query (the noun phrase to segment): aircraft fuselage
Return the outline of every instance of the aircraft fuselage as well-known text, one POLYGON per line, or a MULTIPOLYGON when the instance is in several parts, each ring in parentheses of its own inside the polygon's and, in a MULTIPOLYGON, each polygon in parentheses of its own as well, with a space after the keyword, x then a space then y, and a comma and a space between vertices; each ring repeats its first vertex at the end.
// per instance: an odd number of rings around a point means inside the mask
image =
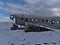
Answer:
POLYGON ((34 24, 37 24, 47 27, 55 29, 60 29, 60 17, 56 16, 43 16, 31 15, 23 15, 21 14, 17 15, 10 15, 13 16, 13 21, 15 17, 15 23, 18 25, 25 25, 26 21, 27 22, 34 24))

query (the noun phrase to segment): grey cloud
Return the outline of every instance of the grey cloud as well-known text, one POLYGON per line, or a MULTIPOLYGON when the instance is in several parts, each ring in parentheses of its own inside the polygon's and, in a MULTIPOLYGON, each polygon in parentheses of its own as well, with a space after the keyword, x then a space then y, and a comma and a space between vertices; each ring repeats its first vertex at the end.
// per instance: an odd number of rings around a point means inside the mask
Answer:
POLYGON ((49 0, 40 0, 40 2, 35 4, 36 5, 31 5, 35 7, 31 7, 30 13, 38 15, 42 14, 40 15, 54 15, 54 12, 49 9, 60 8, 60 4, 59 6, 60 2, 60 0, 51 0, 53 1, 49 0))
MULTIPOLYGON (((16 13, 25 13, 37 15, 54 15, 53 12, 52 10, 51 12, 51 9, 58 8, 60 8, 60 7, 59 3, 60 5, 60 0, 37 0, 40 2, 35 2, 34 4, 30 3, 32 2, 32 0, 31 1, 31 2, 29 2, 30 0, 26 2, 28 2, 28 4, 24 5, 19 5, 11 3, 5 2, 6 6, 7 6, 6 9, 4 7, 3 9, 9 11, 11 14, 16 13), (35 5, 35 3, 36 3, 36 4, 35 5)), ((24 1, 25 1, 26 0, 24 0, 24 1)))

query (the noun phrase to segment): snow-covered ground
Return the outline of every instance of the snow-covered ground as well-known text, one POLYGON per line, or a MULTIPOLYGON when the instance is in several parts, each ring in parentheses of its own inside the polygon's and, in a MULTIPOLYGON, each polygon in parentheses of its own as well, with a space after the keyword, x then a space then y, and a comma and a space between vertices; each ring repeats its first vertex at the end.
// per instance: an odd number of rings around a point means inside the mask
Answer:
POLYGON ((10 26, 11 27, 13 23, 9 22, 0 22, 0 45, 34 45, 38 44, 45 45, 60 45, 60 30, 54 30, 54 32, 50 31, 44 32, 29 32, 27 33, 23 31, 25 30, 12 30, 14 31, 10 30, 10 26))

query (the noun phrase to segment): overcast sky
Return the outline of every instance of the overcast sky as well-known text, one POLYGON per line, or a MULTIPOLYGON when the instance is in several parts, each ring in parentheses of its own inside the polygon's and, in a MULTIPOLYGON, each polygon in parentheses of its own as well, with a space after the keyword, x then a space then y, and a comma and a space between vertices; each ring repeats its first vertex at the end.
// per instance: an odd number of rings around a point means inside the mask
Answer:
POLYGON ((9 15, 17 13, 20 14, 20 13, 27 14, 40 15, 45 15, 43 16, 47 15, 56 16, 60 16, 60 0, 0 0, 0 18, 7 18, 8 20, 9 15))

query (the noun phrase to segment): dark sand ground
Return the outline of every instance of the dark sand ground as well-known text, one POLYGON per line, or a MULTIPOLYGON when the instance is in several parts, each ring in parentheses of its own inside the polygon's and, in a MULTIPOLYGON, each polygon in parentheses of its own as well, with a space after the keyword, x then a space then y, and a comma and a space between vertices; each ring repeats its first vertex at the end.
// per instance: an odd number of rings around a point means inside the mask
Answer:
POLYGON ((29 32, 27 33, 23 31, 25 30, 13 30, 15 31, 10 30, 10 26, 11 27, 13 23, 9 22, 0 22, 0 45, 60 45, 60 30, 56 29, 58 30, 55 29, 54 32, 50 31, 44 32, 29 32))

